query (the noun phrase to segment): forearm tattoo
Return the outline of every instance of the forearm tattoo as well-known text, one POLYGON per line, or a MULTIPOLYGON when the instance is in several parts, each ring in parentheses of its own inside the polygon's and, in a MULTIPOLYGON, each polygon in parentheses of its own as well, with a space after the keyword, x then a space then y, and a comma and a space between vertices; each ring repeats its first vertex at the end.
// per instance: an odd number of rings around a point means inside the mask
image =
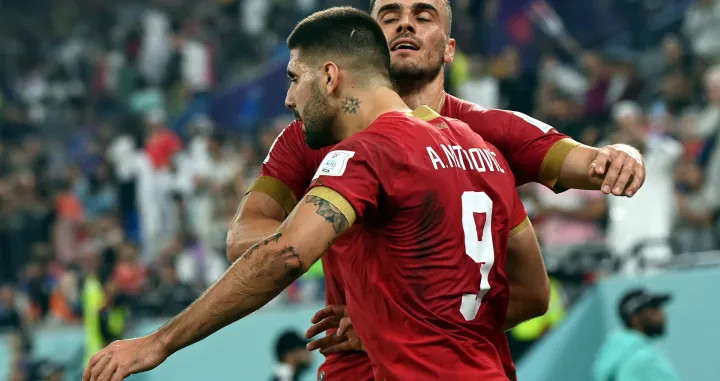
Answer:
POLYGON ((336 207, 326 200, 316 196, 311 195, 306 198, 306 202, 311 203, 318 207, 316 211, 317 214, 325 218, 325 220, 333 225, 335 232, 339 234, 348 229, 349 225, 346 217, 336 207))
MULTIPOLYGON (((277 264, 281 264, 285 271, 283 278, 292 278, 301 275, 304 264, 299 254, 293 246, 286 246, 280 249, 268 251, 266 247, 271 244, 279 241, 283 234, 279 232, 256 244, 247 251, 240 259, 243 260, 250 260, 258 251, 267 251, 269 258, 266 264, 268 269, 277 269, 277 264)), ((267 275, 261 271, 260 275, 267 275)), ((281 278, 280 283, 285 281, 281 278)))

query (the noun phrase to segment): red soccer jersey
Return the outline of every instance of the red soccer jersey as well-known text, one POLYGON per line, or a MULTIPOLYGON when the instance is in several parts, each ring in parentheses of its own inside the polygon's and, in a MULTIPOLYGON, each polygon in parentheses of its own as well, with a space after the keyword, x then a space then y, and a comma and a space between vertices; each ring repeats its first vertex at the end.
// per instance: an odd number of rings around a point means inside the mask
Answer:
POLYGON ((373 363, 376 380, 448 380, 463 379, 508 380, 497 344, 505 343, 503 328, 510 293, 504 271, 507 244, 511 229, 526 220, 524 209, 515 189, 513 175, 499 151, 459 121, 441 117, 426 107, 415 112, 434 125, 398 112, 383 114, 366 130, 337 145, 321 163, 311 187, 323 186, 334 190, 350 202, 358 217, 355 228, 346 234, 353 244, 352 248, 338 255, 343 277, 348 311, 373 363))
MULTIPOLYGON (((487 110, 447 94, 441 115, 458 119, 466 123, 486 141, 496 146, 507 160, 516 178, 516 185, 532 182, 541 182, 549 186, 553 186, 565 156, 569 150, 577 144, 543 123, 516 113, 499 110, 487 110)), ((251 186, 249 191, 258 191, 268 194, 281 204, 289 213, 307 189, 318 166, 331 147, 320 150, 311 150, 306 144, 301 122, 295 120, 279 135, 263 163, 260 175, 251 186)), ((345 379, 350 377, 354 380, 372 380, 372 370, 367 356, 362 352, 328 356, 319 371, 345 379)), ((345 304, 343 281, 334 253, 342 252, 341 244, 352 248, 352 244, 341 238, 323 258, 323 267, 326 278, 326 303, 331 304, 345 304)), ((514 378, 514 366, 504 336, 498 340, 504 341, 505 350, 500 350, 503 363, 510 378, 514 378)))

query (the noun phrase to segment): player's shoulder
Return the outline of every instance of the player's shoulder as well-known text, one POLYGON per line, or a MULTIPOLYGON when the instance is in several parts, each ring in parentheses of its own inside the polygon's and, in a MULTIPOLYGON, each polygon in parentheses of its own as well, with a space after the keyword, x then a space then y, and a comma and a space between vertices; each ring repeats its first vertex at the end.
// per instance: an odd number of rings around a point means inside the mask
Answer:
POLYGON ((391 144, 402 145, 402 140, 397 138, 406 135, 409 128, 413 126, 422 125, 424 121, 411 117, 414 115, 403 112, 388 112, 379 117, 364 131, 352 136, 358 141, 363 141, 386 140, 391 144))
POLYGON ((284 144, 293 143, 300 143, 304 144, 305 142, 304 138, 303 125, 302 121, 298 120, 294 120, 288 124, 288 126, 281 130, 278 135, 273 145, 278 144, 278 142, 282 142, 284 144))
POLYGON ((500 109, 491 109, 485 108, 477 104, 458 98, 447 93, 444 105, 442 115, 451 118, 458 119, 470 125, 471 128, 475 128, 477 124, 484 125, 494 125, 494 128, 500 127, 496 124, 504 124, 516 117, 514 112, 500 109))
POLYGON ((303 136, 303 122, 300 120, 294 120, 281 132, 290 134, 295 137, 296 136, 303 136))
POLYGON ((321 152, 310 149, 305 141, 305 134, 303 131, 303 123, 299 120, 294 120, 286 127, 280 131, 270 147, 267 155, 263 161, 263 164, 268 164, 272 158, 283 160, 292 160, 311 163, 313 158, 316 158, 321 152))

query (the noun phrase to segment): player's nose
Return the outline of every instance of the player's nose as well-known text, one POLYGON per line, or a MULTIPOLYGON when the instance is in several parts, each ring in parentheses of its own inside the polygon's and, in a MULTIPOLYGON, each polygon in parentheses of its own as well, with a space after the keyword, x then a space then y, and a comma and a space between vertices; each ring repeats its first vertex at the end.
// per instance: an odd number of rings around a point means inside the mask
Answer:
POLYGON ((416 29, 414 23, 414 18, 407 14, 402 16, 398 24, 398 26, 396 30, 397 34, 402 34, 408 32, 412 33, 414 34, 416 29))
POLYGON ((291 109, 295 109, 296 106, 294 98, 291 95, 289 91, 286 96, 285 103, 286 108, 291 109))

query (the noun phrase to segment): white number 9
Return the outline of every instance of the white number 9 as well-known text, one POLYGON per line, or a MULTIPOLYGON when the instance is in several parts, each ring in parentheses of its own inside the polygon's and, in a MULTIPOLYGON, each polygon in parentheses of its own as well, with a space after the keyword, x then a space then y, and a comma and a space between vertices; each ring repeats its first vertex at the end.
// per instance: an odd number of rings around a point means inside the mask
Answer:
POLYGON ((477 294, 463 294, 460 312, 467 321, 474 320, 479 310, 483 298, 490 289, 488 277, 494 262, 494 249, 491 226, 493 202, 485 192, 467 192, 462 193, 462 222, 464 234, 466 254, 472 258, 474 262, 480 264, 481 280, 477 294), (485 222, 482 228, 482 241, 478 235, 479 228, 476 223, 474 214, 486 214, 485 222))

